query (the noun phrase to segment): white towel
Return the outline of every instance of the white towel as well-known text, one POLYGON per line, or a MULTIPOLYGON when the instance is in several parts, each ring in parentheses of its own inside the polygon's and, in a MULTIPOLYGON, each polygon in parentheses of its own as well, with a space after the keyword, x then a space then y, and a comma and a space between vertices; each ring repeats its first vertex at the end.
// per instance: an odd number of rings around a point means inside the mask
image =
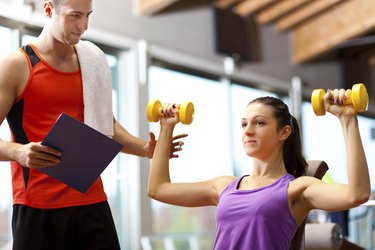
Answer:
POLYGON ((104 134, 110 137, 113 137, 113 122, 112 99, 112 82, 110 70, 104 52, 94 44, 88 41, 81 41, 75 46, 77 52, 80 65, 83 85, 84 116, 84 123, 104 134))

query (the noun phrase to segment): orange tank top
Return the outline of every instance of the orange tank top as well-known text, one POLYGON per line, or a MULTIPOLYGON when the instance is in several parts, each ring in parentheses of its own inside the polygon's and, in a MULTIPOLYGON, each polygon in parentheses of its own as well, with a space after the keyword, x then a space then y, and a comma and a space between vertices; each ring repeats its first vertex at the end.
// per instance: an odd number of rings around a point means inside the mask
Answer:
MULTIPOLYGON (((26 45, 19 50, 26 56, 30 70, 29 78, 26 86, 22 94, 18 99, 7 116, 7 120, 11 129, 12 137, 13 141, 23 144, 42 141, 45 136, 56 120, 59 115, 63 112, 83 122, 83 91, 81 74, 80 70, 72 72, 61 72, 51 67, 40 55, 35 47, 31 45, 26 45)), ((13 196, 13 203, 26 205, 32 207, 46 209, 60 208, 72 206, 87 205, 107 200, 107 199, 100 176, 85 194, 82 193, 45 174, 40 172, 36 169, 30 169, 22 166, 17 162, 13 161, 11 165, 13 196)))

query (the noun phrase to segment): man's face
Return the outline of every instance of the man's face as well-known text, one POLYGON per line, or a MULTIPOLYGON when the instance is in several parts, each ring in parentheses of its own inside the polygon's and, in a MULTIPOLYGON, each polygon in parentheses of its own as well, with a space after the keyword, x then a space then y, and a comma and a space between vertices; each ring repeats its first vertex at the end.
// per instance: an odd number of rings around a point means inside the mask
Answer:
POLYGON ((88 25, 89 17, 92 12, 92 0, 65 0, 59 9, 57 9, 52 6, 52 10, 51 21, 52 22, 51 31, 56 39, 65 44, 73 45, 78 43, 83 33, 88 29, 88 25))

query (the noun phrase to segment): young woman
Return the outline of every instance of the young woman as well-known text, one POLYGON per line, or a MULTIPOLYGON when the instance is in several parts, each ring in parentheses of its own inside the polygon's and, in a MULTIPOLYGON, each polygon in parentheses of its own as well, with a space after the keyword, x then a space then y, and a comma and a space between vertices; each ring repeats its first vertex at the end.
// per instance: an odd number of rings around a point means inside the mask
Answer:
MULTIPOLYGON (((296 120, 290 113, 287 106, 279 99, 271 97, 264 97, 253 100, 245 109, 241 124, 243 129, 242 136, 243 146, 246 154, 254 159, 253 170, 249 175, 239 177, 229 176, 222 176, 202 182, 192 183, 171 183, 169 172, 169 152, 174 127, 179 121, 170 104, 162 110, 166 116, 160 122, 161 126, 159 138, 155 150, 150 173, 148 194, 151 198, 167 203, 186 207, 207 206, 217 206, 216 214, 217 230, 214 249, 221 250, 255 249, 260 250, 280 249, 284 250, 289 249, 291 241, 297 228, 303 221, 311 209, 336 210, 345 210, 359 205, 367 201, 370 195, 370 183, 366 159, 359 132, 356 112, 352 105, 342 105, 343 101, 350 95, 351 90, 335 89, 326 93, 324 100, 326 110, 336 116, 340 121, 346 145, 348 184, 327 184, 322 181, 312 177, 304 176, 305 170, 307 164, 302 155, 299 128, 296 120)), ((334 137, 331 143, 334 147, 334 137)))

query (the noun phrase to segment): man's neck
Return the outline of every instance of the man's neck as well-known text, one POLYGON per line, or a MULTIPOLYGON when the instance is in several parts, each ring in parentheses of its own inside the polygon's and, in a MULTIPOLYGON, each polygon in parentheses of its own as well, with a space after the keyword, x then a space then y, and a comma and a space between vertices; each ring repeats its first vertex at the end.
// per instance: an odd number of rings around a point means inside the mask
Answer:
POLYGON ((72 55, 76 53, 75 50, 74 45, 67 44, 60 41, 53 37, 50 33, 43 30, 37 40, 33 43, 37 48, 40 54, 48 56, 52 56, 58 59, 64 60, 72 57, 72 55))

